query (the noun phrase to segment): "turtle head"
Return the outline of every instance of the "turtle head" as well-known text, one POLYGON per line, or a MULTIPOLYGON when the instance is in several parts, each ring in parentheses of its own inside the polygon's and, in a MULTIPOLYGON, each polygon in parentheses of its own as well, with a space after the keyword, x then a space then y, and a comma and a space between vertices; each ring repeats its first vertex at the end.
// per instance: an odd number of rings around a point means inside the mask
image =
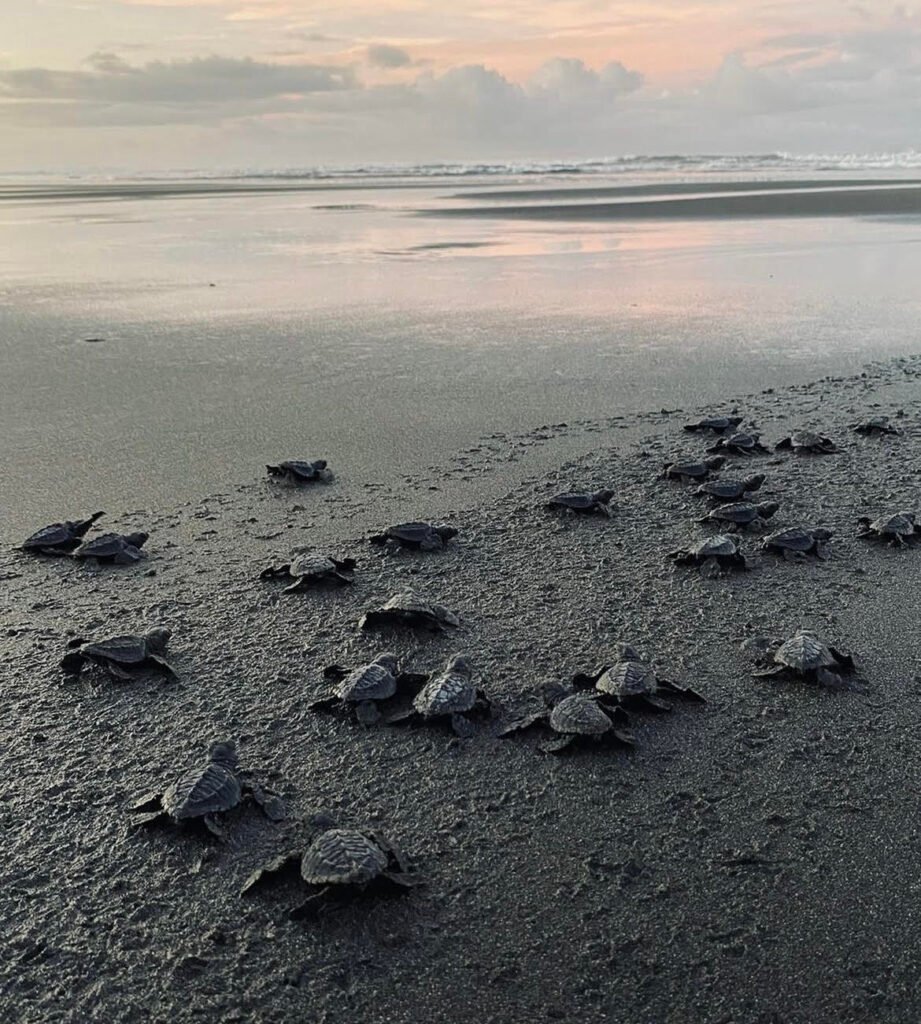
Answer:
POLYGON ((572 695, 574 691, 572 688, 561 682, 543 684, 541 688, 541 694, 547 706, 552 707, 566 697, 572 695))
POLYGON ((632 645, 623 643, 617 645, 616 649, 618 654, 618 659, 622 661, 641 661, 642 659, 640 655, 632 645))
POLYGON ((309 817, 308 822, 311 829, 318 833, 324 832, 332 828, 336 827, 337 823, 336 819, 330 811, 323 810, 314 813, 309 817))
POLYGON ((235 745, 233 741, 221 741, 213 743, 209 751, 209 756, 211 761, 232 767, 237 766, 237 755, 235 745))
POLYGON ((814 539, 818 541, 826 541, 831 539, 834 535, 834 531, 830 529, 822 527, 814 529, 812 532, 814 539))
POLYGON ((608 504, 614 496, 614 491, 610 489, 603 489, 596 492, 593 496, 594 500, 603 504, 608 504))
POLYGON ((327 460, 323 459, 319 459, 317 460, 313 460, 311 464, 314 470, 318 471, 322 471, 326 469, 328 465, 327 460))
POLYGON ((145 532, 138 532, 125 535, 124 539, 128 544, 139 548, 143 546, 149 538, 149 534, 145 532))
POLYGON ((459 531, 453 527, 444 525, 434 526, 434 532, 445 542, 457 536, 459 531))
POLYGON ((757 474, 744 479, 744 487, 745 491, 755 491, 760 489, 766 478, 764 474, 757 474))
POLYGON ((467 676, 472 676, 473 672, 472 665, 468 658, 462 655, 455 655, 450 658, 447 667, 447 672, 452 673, 456 673, 467 676))
POLYGON ((759 514, 763 519, 767 519, 773 516, 778 511, 780 506, 777 502, 766 502, 758 505, 757 508, 759 514))
POLYGON ((704 464, 710 469, 715 470, 722 468, 726 461, 725 456, 720 455, 716 455, 704 460, 704 464))
POLYGON ((165 627, 155 627, 147 632, 146 639, 148 646, 155 652, 162 652, 166 647, 172 635, 171 630, 165 627))

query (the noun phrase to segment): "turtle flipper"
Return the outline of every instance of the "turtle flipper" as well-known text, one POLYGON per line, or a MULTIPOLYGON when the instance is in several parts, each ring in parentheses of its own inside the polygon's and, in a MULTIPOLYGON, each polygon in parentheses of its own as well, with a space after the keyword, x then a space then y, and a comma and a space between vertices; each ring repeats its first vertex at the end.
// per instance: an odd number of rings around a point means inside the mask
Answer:
POLYGON ((540 744, 540 748, 544 753, 553 754, 558 754, 570 747, 573 743, 574 739, 574 735, 563 735, 546 741, 540 744))
POLYGON ((397 688, 399 692, 416 692, 427 683, 430 678, 430 674, 420 673, 402 672, 396 678, 397 688))
POLYGON ((347 676, 350 670, 347 668, 338 664, 334 664, 324 667, 323 672, 324 678, 334 681, 339 681, 347 676))
POLYGON ((360 702, 355 705, 354 712, 356 720, 361 724, 367 726, 374 725, 381 721, 382 716, 380 711, 375 702, 369 700, 360 702))
POLYGON ((851 672, 855 671, 856 667, 853 657, 850 655, 842 652, 833 647, 829 647, 828 649, 842 670, 846 672, 851 672))
POLYGON ((637 699, 636 705, 640 710, 658 713, 665 713, 673 710, 672 705, 653 696, 647 695, 640 695, 637 699))
POLYGON ((267 880, 271 880, 272 876, 288 871, 299 866, 302 854, 296 850, 275 858, 262 865, 250 874, 241 888, 240 895, 244 894, 259 884, 267 880))
POLYGON ((658 678, 657 683, 659 688, 678 697, 700 703, 706 703, 706 699, 700 694, 692 688, 681 686, 669 680, 658 678))
POLYGON ((756 677, 771 677, 784 674, 785 670, 785 666, 775 666, 754 671, 753 674, 756 677))
POLYGON ((331 886, 324 886, 308 897, 300 904, 290 909, 287 916, 292 920, 303 920, 316 917, 336 899, 331 886))
POLYGON ((263 789, 260 785, 252 782, 247 782, 243 789, 247 792, 269 820, 276 822, 284 820, 288 814, 284 803, 279 795, 271 791, 263 789))
POLYGON ((260 572, 260 579, 267 579, 289 575, 290 563, 278 566, 271 566, 266 568, 260 572))
POLYGON ((397 871, 384 871, 375 880, 377 888, 385 892, 389 890, 391 895, 397 895, 404 894, 409 890, 424 884, 421 878, 411 873, 407 874, 397 871))
POLYGON ((78 676, 86 665, 86 659, 84 655, 78 651, 72 651, 64 656, 61 660, 60 664, 66 674, 72 676, 78 676))
POLYGON ((471 738, 475 733, 475 728, 472 722, 464 714, 452 714, 450 717, 451 728, 456 735, 462 738, 471 738))
POLYGON ((837 689, 847 689, 848 685, 842 677, 826 668, 822 667, 816 671, 816 681, 820 684, 827 687, 837 689))
POLYGON ((136 679, 136 675, 114 662, 106 661, 103 666, 108 674, 115 679, 122 681, 132 681, 136 679))
POLYGON ((147 660, 152 663, 162 672, 173 680, 178 679, 178 673, 168 660, 159 655, 155 654, 149 654, 147 660))
POLYGON ((333 712, 342 708, 342 701, 337 695, 330 695, 310 702, 305 709, 309 711, 328 712, 333 712))
POLYGON ((311 580, 305 576, 301 576, 289 585, 283 588, 282 593, 295 593, 304 591, 310 589, 311 585, 311 580))
POLYGON ((572 676, 571 681, 572 686, 578 689, 590 689, 594 688, 597 682, 611 666, 609 665, 601 665, 594 672, 588 673, 577 673, 572 676))
POLYGON ((502 738, 518 732, 524 732, 546 722, 547 718, 547 712, 539 712, 514 719, 506 723, 497 730, 495 734, 497 738, 502 738))
POLYGON ((222 826, 215 815, 208 814, 201 818, 202 823, 209 833, 221 842, 226 842, 228 838, 228 833, 222 826))
POLYGON ((384 721, 388 725, 392 724, 401 725, 418 724, 419 716, 414 708, 408 708, 388 715, 384 721))

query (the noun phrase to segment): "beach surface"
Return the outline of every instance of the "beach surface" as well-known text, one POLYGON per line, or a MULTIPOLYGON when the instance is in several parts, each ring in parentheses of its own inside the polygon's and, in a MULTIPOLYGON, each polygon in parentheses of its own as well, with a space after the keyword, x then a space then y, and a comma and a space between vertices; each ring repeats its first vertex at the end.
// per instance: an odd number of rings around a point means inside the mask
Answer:
MULTIPOLYGON (((400 481, 383 482, 357 499, 337 484, 285 489, 241 471, 225 488, 190 501, 112 513, 105 527, 150 529, 149 560, 136 567, 106 570, 4 550, 1 656, 7 705, 1 728, 5 868, 0 903, 5 965, 0 971, 2 1016, 26 1024, 193 1020, 460 1022, 547 1020, 785 1024, 918 1020, 918 986, 916 730, 921 704, 915 602, 918 552, 882 547, 856 537, 856 517, 916 507, 921 443, 921 361, 907 358, 783 389, 727 393, 713 411, 736 410, 771 446, 797 426, 817 427, 842 449, 828 456, 732 457, 723 476, 763 472, 768 477, 757 498, 781 503, 771 526, 820 525, 835 529, 828 562, 789 563, 765 554, 753 571, 717 578, 669 563, 667 553, 703 535, 706 504, 688 486, 660 479, 662 465, 674 455, 699 456, 710 442, 681 428, 701 407, 585 419, 592 450, 533 476, 497 498, 442 511, 461 534, 443 553, 390 555, 368 546, 363 522, 387 525, 382 498, 415 515, 419 490, 400 481), (540 705, 539 688, 611 660, 619 640, 637 645, 665 676, 706 695, 703 707, 677 702, 672 714, 634 715, 637 750, 588 749, 557 758, 541 753, 534 737, 496 739, 490 721, 464 741, 436 728, 365 728, 305 711, 328 663, 356 664, 387 648, 418 672, 436 669, 457 650, 470 655, 500 716, 540 705), (238 889, 258 863, 305 842, 308 816, 319 809, 394 837, 414 860, 426 884, 400 901, 360 901, 303 924, 285 918, 302 893, 293 879, 241 899, 238 889), (187 830, 130 831, 127 807, 136 795, 166 785, 219 738, 235 738, 246 766, 285 795, 290 817, 274 825, 249 808, 231 814, 229 842, 218 845, 187 830), (68 639, 138 630, 168 624, 180 683, 65 681, 57 665, 68 639), (784 638, 803 626, 856 656, 860 683, 848 692, 755 677, 749 641, 784 638), (335 591, 285 595, 258 571, 321 539, 324 549, 359 560, 355 585, 335 591), (360 632, 358 616, 408 584, 457 612, 462 625, 445 635, 360 632), (557 490, 613 487, 612 519, 558 517, 541 506, 557 490), (851 432, 854 422, 880 412, 893 416, 903 434, 874 440, 851 432)), ((450 460, 429 471, 445 482, 460 469, 450 460)), ((490 458, 515 450, 515 440, 495 438, 490 458)))

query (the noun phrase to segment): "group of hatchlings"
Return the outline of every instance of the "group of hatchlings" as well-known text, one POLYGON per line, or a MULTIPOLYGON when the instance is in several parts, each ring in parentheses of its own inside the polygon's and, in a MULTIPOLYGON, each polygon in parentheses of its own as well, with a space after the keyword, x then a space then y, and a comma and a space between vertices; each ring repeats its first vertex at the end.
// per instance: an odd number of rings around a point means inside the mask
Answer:
MULTIPOLYGON (((332 665, 323 670, 329 690, 308 705, 308 711, 338 714, 363 725, 444 724, 460 737, 472 736, 479 718, 497 721, 491 732, 500 738, 536 729, 547 734, 539 748, 554 754, 582 745, 633 745, 630 713, 670 711, 668 697, 703 703, 701 694, 661 677, 634 647, 621 643, 613 661, 543 689, 539 710, 503 715, 477 685, 475 671, 468 658, 455 654, 440 672, 425 674, 402 670, 396 655, 384 652, 366 664, 352 667, 332 665)), ((290 912, 295 918, 313 914, 334 901, 367 891, 401 893, 420 882, 399 847, 376 831, 339 826, 328 814, 317 814, 310 821, 310 842, 263 865, 245 881, 243 893, 286 869, 296 869, 309 889, 308 899, 290 912)), ((768 452, 756 434, 740 432, 741 416, 718 416, 685 426, 688 431, 713 433, 717 438, 704 459, 669 462, 664 477, 698 484, 695 493, 712 501, 715 507, 700 521, 720 524, 726 531, 670 556, 676 563, 702 566, 711 572, 749 567, 734 535, 743 530, 762 531, 779 506, 774 502, 752 504, 745 499, 764 484, 762 473, 734 480, 716 476, 729 454, 749 456, 768 452)), ((239 765, 233 742, 214 743, 207 760, 187 771, 161 793, 146 794, 130 808, 137 825, 197 823, 219 838, 225 835, 220 817, 249 797, 275 822, 285 817, 281 798, 256 783, 239 765)), ((94 642, 72 639, 61 664, 68 678, 77 678, 86 667, 98 667, 114 679, 131 680, 144 671, 158 671, 173 679, 177 674, 165 654, 171 631, 159 626, 142 635, 125 635, 94 642)), ((801 630, 781 644, 759 646, 757 676, 790 676, 827 686, 845 687, 855 668, 852 657, 826 644, 812 631, 801 630)), ((146 533, 102 534, 88 541, 83 538, 103 513, 98 512, 84 520, 55 523, 34 533, 21 546, 26 552, 124 564, 142 560, 146 533)), ((453 612, 405 590, 361 618, 362 629, 384 626, 447 630, 460 624, 453 612)), ((335 585, 352 583, 356 561, 308 553, 262 571, 263 579, 284 578, 290 593, 322 584, 335 585)), ((453 527, 414 522, 399 524, 369 538, 372 545, 429 552, 443 549, 458 533, 453 527)), ((799 526, 764 536, 763 547, 789 558, 824 557, 831 530, 799 526)), ((913 513, 900 512, 874 520, 861 518, 859 535, 904 546, 917 536, 913 513)), ((611 516, 612 490, 589 493, 568 492, 551 497, 546 507, 578 514, 611 516)), ((271 477, 296 485, 331 479, 327 462, 290 460, 266 468, 271 477)), ((827 454, 838 450, 829 437, 798 430, 775 447, 799 453, 827 454)), ((876 417, 853 428, 868 435, 899 434, 886 417, 876 417)))

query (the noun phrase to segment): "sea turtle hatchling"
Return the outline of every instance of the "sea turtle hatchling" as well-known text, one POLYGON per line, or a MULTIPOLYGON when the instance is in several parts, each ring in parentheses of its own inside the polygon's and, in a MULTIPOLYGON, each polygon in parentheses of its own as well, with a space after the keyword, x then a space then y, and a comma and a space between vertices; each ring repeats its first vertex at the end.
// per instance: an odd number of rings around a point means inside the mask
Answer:
POLYGON ((73 648, 62 658, 61 665, 67 676, 77 676, 89 665, 97 665, 104 669, 113 677, 120 680, 134 680, 142 670, 158 671, 172 678, 178 676, 175 670, 164 656, 172 631, 163 627, 156 627, 142 635, 122 635, 96 642, 87 642, 79 637, 68 642, 68 647, 73 648))
POLYGON ((282 577, 293 579, 292 583, 284 589, 284 593, 298 592, 320 585, 345 585, 353 582, 353 571, 356 565, 355 560, 350 558, 338 559, 318 553, 306 553, 294 557, 291 562, 269 567, 260 572, 260 578, 267 579, 282 577))
POLYGON ((271 820, 279 821, 285 818, 285 807, 277 795, 264 790, 248 778, 248 774, 239 768, 235 744, 229 741, 216 743, 211 746, 207 760, 186 771, 162 793, 148 793, 136 800, 129 809, 134 816, 132 824, 136 826, 147 826, 170 823, 176 824, 198 822, 219 839, 227 838, 217 816, 238 806, 245 797, 251 797, 271 820))
POLYGON ((400 673, 396 655, 388 652, 377 656, 367 664, 351 669, 338 665, 332 665, 324 669, 324 677, 334 684, 329 693, 307 705, 307 711, 344 712, 355 717, 361 724, 370 725, 382 720, 380 705, 396 695, 402 689, 419 686, 427 682, 428 676, 410 673, 400 673))
POLYGON ((902 511, 872 520, 868 517, 859 517, 858 522, 860 529, 857 536, 861 538, 882 540, 894 547, 906 546, 918 536, 915 513, 902 511))
POLYGON ((572 691, 562 686, 545 687, 544 696, 547 707, 543 711, 517 717, 506 723, 496 734, 499 738, 526 731, 538 726, 549 728, 553 737, 539 745, 544 753, 556 754, 576 746, 608 744, 633 747, 635 739, 628 729, 630 716, 619 706, 604 707, 601 695, 572 691))
POLYGON ((722 455, 701 460, 679 459, 666 464, 663 470, 662 476, 669 479, 676 479, 684 482, 706 480, 712 472, 718 471, 724 465, 726 460, 722 455))
POLYGON ((706 450, 710 452, 728 452, 739 455, 748 456, 768 453, 768 448, 761 443, 759 434, 738 432, 733 434, 719 438, 715 444, 706 450))
POLYGON ((710 432, 718 434, 723 434, 728 431, 734 431, 744 421, 742 416, 730 415, 732 416, 720 416, 706 417, 694 423, 685 424, 684 430, 690 432, 710 432))
POLYGON ((751 567, 750 560, 743 555, 735 538, 725 534, 719 534, 704 539, 690 548, 673 551, 669 556, 676 564, 683 565, 697 566, 704 572, 715 575, 728 570, 745 570, 751 567))
POLYGON ((718 505, 698 521, 704 523, 716 523, 728 530, 750 530, 757 531, 765 528, 767 520, 773 516, 780 508, 777 502, 766 502, 756 505, 745 502, 718 505))
POLYGON ((82 539, 95 522, 106 513, 96 512, 85 520, 79 521, 67 521, 50 524, 35 532, 22 543, 21 549, 30 553, 55 556, 68 555, 81 545, 82 539))
POLYGON ((757 474, 741 480, 721 478, 705 482, 694 491, 695 495, 708 497, 717 502, 732 502, 742 500, 749 493, 760 489, 766 478, 763 474, 757 474))
POLYGON ((359 628, 368 629, 380 626, 400 626, 408 628, 424 628, 435 632, 457 627, 460 623, 458 617, 443 605, 431 603, 413 591, 407 590, 396 594, 386 601, 382 607, 365 613, 359 621, 359 628))
POLYGON ((775 450, 789 450, 796 454, 831 454, 839 450, 830 438, 808 430, 794 430, 790 436, 783 439, 775 445, 775 450))
POLYGON ((893 425, 888 416, 881 415, 872 417, 859 423, 852 425, 852 429, 856 432, 866 436, 901 435, 900 429, 893 425))
POLYGON ((610 517, 612 513, 609 504, 614 495, 614 491, 606 488, 595 492, 564 492, 551 497, 545 504, 546 509, 570 511, 577 514, 590 515, 595 514, 610 517))
POLYGON ((819 559, 828 559, 827 543, 833 536, 834 531, 821 527, 816 528, 789 528, 771 534, 763 538, 762 547, 764 551, 782 555, 787 561, 800 560, 809 555, 813 555, 819 559))
POLYGON ((446 547, 449 540, 457 536, 458 532, 456 528, 445 525, 434 525, 424 522, 408 522, 389 527, 381 533, 368 538, 372 545, 384 547, 400 547, 428 551, 440 550, 446 547))
POLYGON ((604 665, 589 673, 578 673, 573 676, 572 684, 576 691, 593 688, 602 695, 602 699, 610 701, 628 710, 670 711, 672 706, 658 698, 663 693, 705 704, 705 699, 693 689, 679 686, 671 681, 659 677, 654 670, 630 644, 620 644, 618 650, 618 661, 604 665))
POLYGON ((136 532, 125 535, 114 533, 101 534, 82 544, 72 555, 77 559, 94 559, 101 562, 108 562, 120 565, 133 564, 147 557, 141 549, 150 536, 144 532, 136 532))
POLYGON ((813 631, 801 630, 771 651, 769 647, 765 653, 770 666, 754 672, 757 677, 786 676, 801 679, 839 688, 846 686, 843 676, 855 672, 855 665, 852 657, 824 644, 813 631))
POLYGON ((488 713, 492 706, 486 694, 476 686, 473 667, 468 659, 462 655, 452 656, 443 670, 429 677, 413 699, 411 707, 387 716, 387 724, 427 724, 443 721, 449 724, 457 736, 467 737, 473 734, 474 728, 470 716, 488 713))
POLYGON ((320 459, 311 461, 299 460, 286 460, 274 465, 267 465, 266 469, 270 477, 281 479, 289 483, 298 485, 313 482, 327 482, 333 478, 326 460, 320 459))
POLYGON ((288 916, 295 920, 316 915, 334 902, 343 902, 364 895, 396 895, 407 892, 421 883, 404 854, 395 844, 377 831, 336 826, 332 818, 326 815, 315 815, 313 821, 321 830, 304 850, 296 850, 275 858, 258 868, 248 877, 241 890, 241 895, 246 894, 256 886, 293 869, 298 869, 300 877, 310 888, 310 894, 306 900, 290 910, 288 916))

